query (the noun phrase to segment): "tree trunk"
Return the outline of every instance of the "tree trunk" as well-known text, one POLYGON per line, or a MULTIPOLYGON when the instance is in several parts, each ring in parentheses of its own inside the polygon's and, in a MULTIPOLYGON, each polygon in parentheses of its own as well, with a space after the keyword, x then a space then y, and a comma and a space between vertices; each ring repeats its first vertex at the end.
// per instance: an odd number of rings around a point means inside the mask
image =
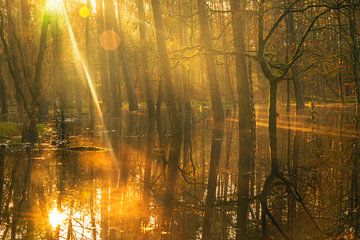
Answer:
POLYGON ((20 1, 21 11, 21 16, 23 32, 25 31, 29 31, 28 26, 29 28, 30 18, 30 7, 29 0, 22 0, 20 1))
POLYGON ((143 77, 145 85, 145 88, 147 107, 149 117, 151 117, 154 113, 155 109, 153 95, 153 87, 151 81, 149 70, 148 51, 148 40, 146 28, 146 22, 144 4, 143 0, 137 0, 136 3, 138 8, 139 26, 140 37, 141 45, 141 58, 143 70, 143 77))
POLYGON ((216 195, 218 176, 218 168, 220 160, 221 154, 222 143, 224 130, 224 121, 217 121, 213 121, 212 138, 210 158, 209 174, 208 178, 207 189, 206 201, 205 206, 205 212, 203 226, 203 231, 202 235, 204 240, 208 240, 211 239, 213 226, 213 220, 212 220, 215 202, 216 200, 216 195))
MULTIPOLYGON (((294 136, 293 151, 293 155, 292 160, 289 165, 288 167, 289 175, 289 179, 294 186, 297 186, 298 167, 301 155, 303 151, 302 147, 302 143, 304 140, 301 130, 296 130, 294 136)), ((294 230, 297 228, 295 227, 296 221, 296 211, 297 203, 295 198, 293 195, 289 194, 288 201, 288 220, 289 236, 293 238, 295 238, 295 234, 294 230)), ((296 120, 296 129, 303 129, 300 125, 301 118, 297 117, 296 120)))
POLYGON ((151 174, 152 163, 154 159, 153 147, 154 141, 155 120, 155 116, 151 115, 148 119, 147 139, 146 143, 145 156, 144 180, 143 191, 143 209, 142 224, 146 227, 149 222, 150 216, 150 203, 151 181, 151 174))
POLYGON ((234 45, 236 53, 235 57, 236 69, 236 73, 238 96, 239 131, 239 153, 238 168, 239 172, 238 179, 238 198, 237 221, 236 239, 248 239, 247 226, 247 220, 250 195, 249 189, 251 172, 251 166, 254 159, 254 147, 255 123, 251 89, 250 73, 247 64, 245 53, 245 39, 244 34, 246 29, 245 20, 243 13, 246 5, 246 1, 231 0, 232 14, 232 23, 234 39, 234 45))
MULTIPOLYGON (((191 160, 192 156, 192 116, 193 116, 191 103, 190 98, 190 82, 189 71, 184 64, 181 64, 180 69, 179 76, 181 80, 182 86, 183 105, 185 113, 184 116, 184 128, 183 151, 183 168, 187 170, 188 164, 191 160)), ((184 48, 189 47, 187 44, 186 37, 185 32, 186 34, 186 26, 187 25, 183 24, 185 20, 184 15, 184 1, 180 0, 179 3, 179 11, 178 9, 179 15, 178 19, 179 29, 179 42, 180 48, 184 48)))
POLYGON ((178 107, 176 91, 175 91, 171 73, 170 65, 168 57, 166 41, 164 33, 164 27, 160 2, 159 0, 151 0, 154 19, 158 51, 161 70, 165 93, 165 100, 169 114, 172 131, 170 142, 170 148, 168 162, 167 177, 165 185, 165 191, 164 195, 165 203, 163 217, 163 226, 165 227, 165 231, 169 231, 168 227, 170 226, 170 220, 172 213, 175 197, 175 190, 178 166, 181 154, 181 147, 183 135, 182 121, 182 117, 178 107))
MULTIPOLYGON (((92 134, 95 129, 95 105, 94 101, 97 99, 93 99, 92 93, 91 92, 91 88, 90 84, 92 84, 95 86, 93 81, 95 80, 93 79, 95 75, 93 70, 94 68, 91 61, 92 57, 91 51, 90 48, 90 33, 89 24, 89 20, 88 16, 85 20, 85 34, 86 54, 86 59, 87 65, 90 70, 89 73, 90 77, 91 78, 87 80, 88 82, 88 93, 89 117, 90 117, 89 128, 92 134)), ((87 0, 87 6, 90 10, 91 6, 90 0, 87 0)), ((87 78, 87 76, 84 77, 87 78)))
POLYGON ((217 77, 216 69, 215 58, 213 51, 213 47, 211 33, 209 27, 208 13, 207 8, 207 4, 205 0, 197 0, 197 5, 199 13, 200 31, 201 38, 206 60, 206 68, 210 91, 212 107, 213 111, 213 116, 214 120, 224 120, 224 112, 222 103, 221 99, 219 83, 217 77))
POLYGON ((4 79, 2 74, 0 72, 0 96, 1 110, 1 114, 7 114, 8 112, 7 92, 7 87, 4 79))
MULTIPOLYGON (((101 82, 101 86, 102 100, 103 98, 105 112, 110 113, 111 111, 111 97, 110 84, 109 77, 107 69, 108 65, 107 64, 107 54, 103 48, 99 45, 98 52, 99 69, 101 82)), ((98 39, 100 38, 105 29, 105 26, 103 10, 104 10, 103 5, 103 0, 97 0, 96 3, 96 7, 97 29, 97 35, 98 39)))
POLYGON ((62 33, 59 27, 58 21, 58 17, 54 16, 52 23, 52 27, 53 49, 53 64, 52 69, 54 77, 53 76, 54 86, 56 90, 56 96, 54 96, 55 100, 58 102, 58 106, 61 112, 65 110, 67 106, 67 93, 66 88, 67 78, 64 72, 64 67, 62 59, 63 48, 62 45, 63 44, 62 39, 62 33))
MULTIPOLYGON (((111 104, 112 114, 113 117, 119 117, 121 110, 121 90, 116 67, 116 60, 115 49, 111 49, 107 51, 106 58, 107 56, 108 71, 110 90, 112 100, 111 104)), ((104 7, 105 25, 106 31, 112 31, 109 37, 113 34, 117 34, 116 31, 117 30, 116 23, 115 8, 113 0, 104 0, 104 7)), ((113 39, 112 41, 117 41, 113 39)), ((110 93, 105 93, 108 94, 110 93)))
POLYGON ((7 41, 3 32, 1 38, 3 48, 7 62, 8 69, 14 81, 18 117, 21 123, 25 122, 23 114, 25 112, 30 116, 30 111, 27 100, 34 96, 23 88, 24 83, 27 79, 28 75, 24 67, 20 64, 21 60, 19 56, 17 55, 19 51, 22 52, 22 48, 19 42, 15 41, 18 39, 12 14, 12 11, 14 7, 12 1, 6 1, 7 21, 8 39, 7 41))
POLYGON ((119 182, 120 187, 126 187, 130 173, 130 163, 131 159, 130 159, 132 148, 133 150, 133 144, 134 146, 132 139, 134 139, 133 137, 136 133, 136 126, 138 114, 130 112, 126 117, 127 117, 126 131, 125 136, 125 146, 122 151, 123 155, 121 159, 120 180, 120 184, 119 182))
POLYGON ((48 113, 48 107, 46 102, 46 98, 43 92, 42 84, 41 79, 41 72, 43 64, 43 61, 45 54, 47 42, 47 37, 48 29, 50 22, 50 17, 49 13, 46 11, 44 11, 42 26, 40 38, 39 50, 37 58, 35 70, 34 85, 34 98, 36 99, 33 99, 34 103, 32 103, 38 105, 38 122, 42 122, 48 113))
POLYGON ((2 212, 3 208, 2 209, 3 204, 4 188, 4 174, 5 168, 4 170, 5 162, 5 147, 0 145, 0 216, 2 216, 2 212))
MULTIPOLYGON (((27 119, 24 120, 22 132, 22 140, 28 142, 37 142, 37 132, 36 125, 38 121, 42 121, 46 116, 48 111, 47 106, 43 92, 41 80, 41 73, 46 47, 48 27, 49 25, 49 13, 46 11, 44 11, 43 18, 38 54, 35 67, 35 73, 33 83, 33 88, 30 88, 30 92, 32 97, 31 110, 26 105, 26 99, 22 95, 24 106, 27 111, 27 119)), ((20 90, 20 88, 17 89, 20 90)))
MULTIPOLYGON (((228 104, 230 104, 231 103, 235 110, 236 106, 235 91, 234 92, 233 84, 230 73, 230 68, 231 64, 230 62, 230 58, 227 54, 224 57, 224 78, 225 92, 228 104)), ((228 49, 228 43, 227 34, 224 32, 222 35, 222 48, 225 53, 228 49)), ((225 21, 224 14, 220 13, 220 19, 221 29, 225 28, 227 22, 225 21)), ((221 6, 220 10, 224 11, 224 6, 226 5, 226 1, 225 0, 221 0, 221 6)))
POLYGON ((339 61, 338 72, 338 89, 340 97, 341 103, 344 104, 345 104, 343 89, 343 77, 342 68, 343 62, 342 57, 343 59, 343 54, 342 41, 343 43, 342 29, 341 12, 339 11, 337 11, 338 29, 339 33, 338 34, 339 43, 338 44, 338 57, 339 61))
MULTIPOLYGON (((296 107, 297 111, 299 111, 305 107, 304 98, 304 90, 302 80, 299 78, 297 69, 296 68, 296 63, 292 68, 292 75, 294 84, 296 101, 296 107)), ((291 48, 295 48, 296 40, 296 36, 294 26, 294 17, 292 13, 287 14, 287 22, 286 20, 287 27, 289 34, 290 39, 289 40, 290 46, 291 48)))
POLYGON ((138 109, 138 104, 136 95, 133 87, 132 80, 131 71, 129 66, 127 54, 126 49, 126 43, 124 33, 122 27, 122 23, 121 19, 122 17, 120 9, 120 2, 119 0, 117 1, 118 5, 118 29, 120 36, 119 56, 122 69, 123 76, 128 99, 129 109, 131 111, 137 111, 138 109))
MULTIPOLYGON (((26 151, 27 158, 24 176, 24 180, 23 185, 21 201, 20 199, 19 203, 20 215, 21 213, 22 212, 26 214, 24 215, 31 216, 32 214, 33 206, 34 202, 33 199, 34 195, 32 177, 34 166, 34 161, 33 157, 31 153, 31 148, 27 147, 25 151, 26 151)), ((31 218, 26 220, 27 226, 26 239, 30 239, 31 240, 35 238, 34 233, 35 224, 33 219, 31 218)))
POLYGON ((269 133, 270 153, 271 159, 271 167, 272 165, 271 171, 277 173, 279 172, 278 165, 277 144, 277 85, 277 81, 270 81, 270 90, 269 111, 269 117, 268 121, 269 123, 268 129, 269 133))
MULTIPOLYGON (((157 44, 159 55, 160 66, 161 66, 162 79, 164 83, 164 87, 163 89, 165 93, 165 99, 172 123, 176 123, 178 118, 178 110, 177 97, 172 78, 170 65, 168 55, 166 42, 165 35, 164 31, 165 31, 162 17, 161 6, 159 0, 151 0, 152 5, 155 25, 157 44)), ((178 126, 173 126, 174 128, 178 128, 178 126)))
POLYGON ((81 116, 83 112, 83 95, 82 97, 83 93, 82 84, 78 81, 75 82, 76 89, 78 89, 78 91, 75 97, 76 103, 76 107, 77 113, 81 116))
MULTIPOLYGON (((352 8, 353 9, 349 9, 349 22, 351 42, 351 48, 353 80, 355 85, 356 97, 356 108, 355 119, 356 137, 355 141, 354 148, 355 153, 353 155, 352 168, 351 186, 350 207, 353 213, 351 219, 353 225, 355 229, 356 234, 359 234, 360 230, 360 221, 359 212, 355 209, 358 209, 360 205, 360 201, 359 192, 360 192, 358 180, 359 178, 359 173, 360 141, 359 136, 360 138, 360 57, 359 42, 357 34, 357 28, 356 9, 352 8)), ((350 4, 355 4, 356 1, 350 0, 350 4)))

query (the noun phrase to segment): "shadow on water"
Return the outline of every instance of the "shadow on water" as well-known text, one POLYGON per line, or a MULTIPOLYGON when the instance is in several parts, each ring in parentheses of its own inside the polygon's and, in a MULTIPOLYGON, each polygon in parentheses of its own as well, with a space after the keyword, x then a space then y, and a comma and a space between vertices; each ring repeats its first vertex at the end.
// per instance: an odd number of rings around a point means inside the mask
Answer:
MULTIPOLYGON (((193 109, 193 113, 184 117, 182 137, 176 138, 171 134, 171 127, 165 114, 158 120, 148 118, 145 113, 125 113, 118 119, 104 119, 107 131, 98 126, 94 132, 89 132, 86 117, 64 116, 61 124, 49 123, 50 133, 34 145, 11 143, 0 145, 0 239, 203 239, 235 239, 238 202, 237 198, 239 135, 235 118, 229 116, 224 122, 213 122, 203 110, 193 109), (180 161, 172 161, 171 156, 181 151, 180 161)), ((279 171, 296 189, 299 195, 293 195, 282 185, 275 182, 269 190, 267 205, 274 219, 266 219, 267 236, 271 239, 282 239, 279 229, 291 239, 333 239, 343 234, 351 235, 356 226, 351 209, 354 177, 353 142, 353 117, 351 108, 317 108, 315 113, 309 110, 298 116, 280 111, 278 134, 279 171), (301 196, 301 202, 293 196, 301 196)), ((257 108, 256 154, 255 161, 249 166, 250 172, 247 178, 250 194, 247 227, 249 239, 260 239, 264 222, 259 196, 271 168, 266 117, 266 109, 261 106, 257 108)))

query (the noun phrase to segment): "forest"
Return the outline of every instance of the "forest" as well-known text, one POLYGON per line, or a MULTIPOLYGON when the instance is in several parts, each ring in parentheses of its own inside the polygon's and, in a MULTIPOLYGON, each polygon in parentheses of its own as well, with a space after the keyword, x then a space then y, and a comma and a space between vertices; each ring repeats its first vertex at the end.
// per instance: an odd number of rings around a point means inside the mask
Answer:
POLYGON ((360 239, 360 0, 0 0, 0 240, 36 239, 57 240, 158 240, 219 240, 283 239, 288 240, 351 240, 360 239))

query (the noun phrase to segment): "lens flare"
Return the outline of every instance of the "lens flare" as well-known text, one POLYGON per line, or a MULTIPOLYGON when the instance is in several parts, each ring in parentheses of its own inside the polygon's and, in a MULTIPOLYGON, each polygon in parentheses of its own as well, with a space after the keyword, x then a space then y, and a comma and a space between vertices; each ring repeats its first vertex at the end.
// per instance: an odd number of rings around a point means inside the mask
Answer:
POLYGON ((66 214, 62 213, 60 213, 55 207, 49 214, 49 222, 53 228, 55 228, 61 224, 65 221, 67 217, 66 214))
POLYGON ((79 11, 79 15, 84 18, 86 18, 90 17, 91 13, 91 11, 88 6, 84 5, 85 6, 80 7, 79 11))
POLYGON ((112 30, 105 30, 100 36, 100 43, 101 47, 107 51, 113 51, 117 49, 120 45, 120 37, 118 33, 112 30))

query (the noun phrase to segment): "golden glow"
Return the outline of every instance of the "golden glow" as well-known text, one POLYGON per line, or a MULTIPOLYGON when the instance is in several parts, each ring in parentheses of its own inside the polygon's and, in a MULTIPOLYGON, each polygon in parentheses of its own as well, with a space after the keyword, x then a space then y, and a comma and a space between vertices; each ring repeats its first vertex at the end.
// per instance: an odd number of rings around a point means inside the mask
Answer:
POLYGON ((49 222, 53 228, 55 228, 61 224, 65 221, 67 217, 66 214, 62 213, 60 213, 55 207, 49 214, 49 222))
POLYGON ((62 12, 63 8, 63 0, 48 0, 46 4, 46 10, 50 12, 51 13, 58 13, 62 12))

